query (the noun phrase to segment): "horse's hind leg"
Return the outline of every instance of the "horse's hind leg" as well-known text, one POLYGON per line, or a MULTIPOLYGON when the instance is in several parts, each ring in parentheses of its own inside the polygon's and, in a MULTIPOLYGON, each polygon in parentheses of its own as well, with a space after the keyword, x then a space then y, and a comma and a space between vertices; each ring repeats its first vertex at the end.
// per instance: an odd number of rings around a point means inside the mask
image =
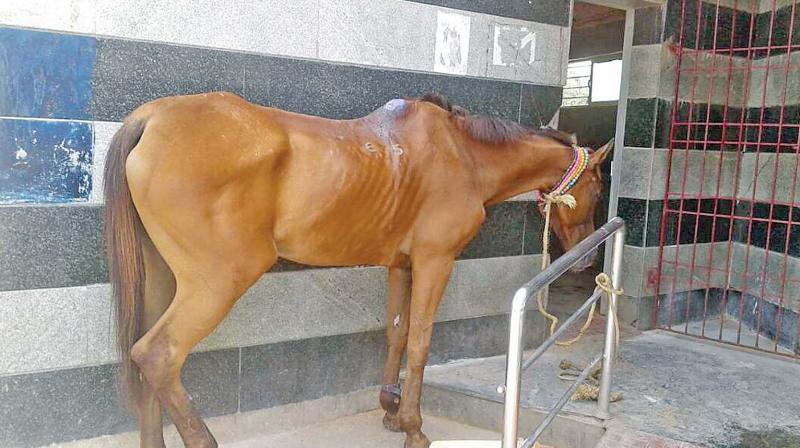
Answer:
MULTIPOLYGON (((152 328, 164 313, 174 297, 176 288, 174 276, 165 262, 153 245, 149 238, 145 237, 142 241, 142 248, 146 277, 144 295, 144 309, 143 324, 145 332, 152 328)), ((140 444, 141 448, 165 448, 161 407, 154 390, 145 379, 142 384, 138 413, 141 431, 140 444)))
POLYGON ((411 296, 411 271, 406 268, 390 268, 388 285, 389 289, 389 295, 387 307, 387 326, 386 330, 387 352, 383 377, 383 386, 380 393, 380 402, 386 413, 383 421, 385 428, 399 433, 400 429, 397 414, 400 400, 399 379, 399 372, 408 337, 410 317, 409 311, 411 296))
POLYGON ((248 247, 240 244, 223 245, 225 250, 213 250, 215 244, 204 241, 197 244, 191 255, 179 252, 177 244, 171 247, 174 251, 166 253, 159 248, 175 274, 177 287, 175 297, 164 314, 158 321, 133 347, 131 356, 155 391, 160 403, 165 407, 182 438, 186 448, 216 448, 217 443, 191 404, 191 400, 182 383, 180 375, 187 356, 196 344, 213 331, 228 313, 235 302, 276 260, 274 248, 269 244, 252 244, 248 247))

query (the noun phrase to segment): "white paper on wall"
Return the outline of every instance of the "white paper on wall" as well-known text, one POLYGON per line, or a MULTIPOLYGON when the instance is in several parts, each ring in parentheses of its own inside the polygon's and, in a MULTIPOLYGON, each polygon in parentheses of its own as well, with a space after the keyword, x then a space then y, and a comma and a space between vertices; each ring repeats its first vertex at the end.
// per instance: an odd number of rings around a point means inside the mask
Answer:
POLYGON ((443 73, 460 74, 466 74, 468 63, 470 28, 470 16, 440 12, 437 15, 437 27, 436 34, 434 71, 443 73))

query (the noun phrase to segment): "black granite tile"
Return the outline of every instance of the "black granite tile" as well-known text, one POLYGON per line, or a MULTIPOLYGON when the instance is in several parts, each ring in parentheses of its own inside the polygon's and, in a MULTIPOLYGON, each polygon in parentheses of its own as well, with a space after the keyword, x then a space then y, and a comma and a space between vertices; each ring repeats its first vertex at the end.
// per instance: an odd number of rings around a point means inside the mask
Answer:
POLYGON ((523 250, 523 240, 526 217, 527 202, 517 201, 508 201, 496 205, 487 209, 486 219, 475 238, 470 242, 459 257, 461 259, 486 258, 506 256, 521 255, 523 250))
POLYGON ((102 207, 90 206, 18 206, 0 208, 0 290, 13 290, 73 286, 107 282, 107 273, 103 253, 103 237, 101 231, 102 207))
POLYGON ((91 119, 90 106, 92 95, 92 73, 95 61, 95 39, 90 37, 0 27, 0 93, 0 116, 79 119, 91 119))
MULTIPOLYGON (((21 205, 0 207, 0 268, 0 291, 75 286, 108 282, 102 231, 103 207, 94 205, 44 206, 21 205)), ((503 202, 489 211, 487 219, 478 235, 462 254, 460 259, 521 255, 523 248, 523 226, 527 225, 529 239, 525 246, 530 250, 541 251, 535 240, 541 238, 541 221, 536 214, 533 219, 526 215, 527 202, 503 202)), ((270 271, 281 272, 318 268, 280 259, 270 271)))
POLYGON ((231 348, 221 350, 193 353, 187 360, 182 376, 184 385, 192 399, 193 405, 204 416, 214 416, 234 413, 238 411, 239 401, 239 376, 240 348, 231 348))
POLYGON ((673 102, 665 99, 658 99, 656 103, 655 120, 655 124, 653 130, 653 147, 658 148, 666 148, 670 147, 670 138, 672 122, 673 102))
POLYGON ((563 26, 569 26, 570 3, 568 0, 507 0, 501 1, 479 0, 410 0, 415 2, 456 9, 518 19, 528 21, 563 26))
POLYGON ((743 331, 748 329, 757 332, 761 335, 758 347, 767 350, 773 350, 775 340, 779 341, 779 346, 786 348, 794 349, 795 353, 800 354, 800 346, 791 347, 797 340, 798 313, 790 309, 784 308, 773 302, 759 298, 752 294, 735 291, 730 291, 726 307, 727 314, 742 323, 743 331))
POLYGON ((790 207, 778 204, 772 204, 760 202, 738 201, 735 210, 737 218, 734 227, 734 240, 742 243, 749 244, 781 254, 785 252, 794 257, 800 257, 800 207, 790 207), (769 222, 770 217, 774 220, 785 222, 769 222))
POLYGON ((642 45, 657 44, 662 42, 663 22, 664 12, 662 6, 654 6, 652 7, 640 8, 635 10, 634 23, 633 45, 642 45))
MULTIPOLYGON (((118 365, 114 364, 4 377, 0 378, 0 447, 31 447, 122 432, 137 429, 136 423, 120 398, 118 384, 118 365)), ((192 398, 194 407, 205 417, 235 413, 238 409, 239 348, 196 353, 189 356, 182 376, 185 388, 192 398)))
POLYGON ((625 127, 625 146, 630 147, 653 148, 654 127, 656 123, 656 113, 659 100, 655 98, 638 98, 628 100, 625 127))
MULTIPOLYGON (((742 331, 758 331, 761 336, 759 348, 773 351, 775 339, 779 339, 779 345, 790 349, 797 336, 798 313, 767 300, 762 300, 751 294, 719 288, 709 288, 671 294, 663 294, 658 297, 658 327, 669 328, 670 316, 674 331, 684 331, 683 325, 687 322, 687 310, 689 323, 702 320, 704 315, 711 319, 719 317, 723 311, 726 316, 735 319, 733 326, 738 321, 742 323, 742 331)), ((719 323, 706 328, 706 336, 717 339, 719 328, 719 323)), ((639 299, 645 302, 652 301, 652 297, 639 299)), ((800 354, 800 347, 794 347, 795 352, 800 354)))
MULTIPOLYGON (((766 11, 757 15, 755 36, 751 46, 758 47, 766 47, 768 46, 777 47, 800 44, 800 8, 789 5, 775 10, 766 11)), ((773 55, 783 54, 787 52, 788 48, 773 48, 769 50, 762 48, 754 52, 753 58, 761 58, 773 55)))
MULTIPOLYGON (((731 215, 733 206, 731 200, 713 199, 684 199, 682 209, 680 200, 670 200, 667 214, 665 215, 666 227, 664 245, 706 243, 711 242, 728 241, 730 237, 731 218, 725 217, 731 215), (724 215, 716 217, 707 215, 713 215, 715 211, 719 215, 724 215)), ((655 240, 653 245, 658 245, 658 240, 655 240)))
POLYGON ((143 103, 151 100, 170 95, 203 93, 224 90, 242 95, 244 88, 243 59, 249 56, 224 51, 173 45, 100 38, 97 43, 97 55, 93 83, 94 88, 93 109, 94 120, 119 121, 143 103))
POLYGON ((655 247, 659 245, 661 234, 663 215, 663 210, 664 200, 649 200, 647 206, 647 226, 644 238, 646 247, 655 247))
MULTIPOLYGON (((541 254, 543 249, 542 240, 544 225, 544 219, 539 209, 537 202, 533 201, 526 202, 524 237, 524 254, 541 254)), ((553 238, 554 247, 558 245, 557 238, 553 238)))
POLYGON ((240 410, 245 411, 275 406, 349 392, 380 383, 385 353, 383 330, 368 333, 354 334, 299 340, 266 345, 242 348, 240 410))
POLYGON ((658 113, 665 118, 660 121, 666 124, 659 126, 662 137, 657 137, 659 147, 669 147, 670 132, 674 132, 675 148, 715 151, 723 150, 728 151, 737 151, 741 137, 742 109, 715 104, 680 102, 674 112, 677 120, 673 131, 667 123, 671 123, 672 103, 664 101, 658 113))
POLYGON ((797 153, 797 146, 800 142, 800 131, 797 126, 800 122, 800 105, 788 105, 759 108, 748 108, 746 120, 747 126, 745 151, 750 152, 777 153, 797 153), (761 126, 761 124, 767 124, 772 126, 761 126))
POLYGON ((640 199, 619 197, 617 207, 617 215, 626 221, 626 244, 638 247, 645 247, 645 235, 648 225, 648 210, 647 212, 648 201, 644 199, 640 199))
MULTIPOLYGON (((752 16, 749 12, 722 6, 718 7, 716 3, 693 0, 667 2, 667 12, 665 26, 665 40, 670 40, 676 43, 681 43, 683 47, 697 49, 713 49, 746 48, 751 40, 752 16)), ((746 56, 746 51, 736 55, 746 56)))
MULTIPOLYGON (((703 289, 658 295, 657 326, 663 328, 669 328, 670 324, 674 326, 699 320, 719 317, 721 311, 724 291, 718 288, 703 289)), ((682 331, 683 327, 674 329, 682 331)))
POLYGON ((0 447, 36 447, 56 442, 80 439, 121 432, 134 429, 133 420, 120 403, 116 379, 117 369, 113 364, 100 366, 13 376, 0 377, 0 447))
POLYGON ((531 85, 533 84, 523 84, 521 92, 520 113, 519 119, 521 124, 533 128, 538 128, 549 123, 552 118, 561 106, 562 102, 562 87, 531 85))
MULTIPOLYGON (((508 316, 500 315, 436 323, 432 339, 428 365, 439 364, 459 359, 494 356, 508 351, 508 316)), ((523 345, 527 348, 534 347, 542 342, 544 333, 528 328, 524 335, 523 345)), ((532 322, 539 322, 541 317, 536 310, 526 312, 526 325, 533 326, 532 322)))
POLYGON ((356 118, 366 115, 393 98, 418 96, 430 92, 438 92, 448 97, 452 103, 462 105, 474 113, 496 116, 517 121, 520 107, 520 85, 512 82, 493 80, 340 65, 322 62, 248 55, 245 64, 246 79, 245 98, 255 103, 296 112, 340 119, 356 118))
MULTIPOLYGON (((354 391, 380 383, 385 355, 385 340, 382 331, 324 337, 242 348, 241 411, 270 407, 354 391)), ((428 365, 441 363, 456 359, 491 356, 505 352, 507 348, 508 316, 500 315, 435 323, 428 365)), ((530 328, 525 337, 526 348, 541 342, 541 333, 530 328)), ((537 326, 534 322, 539 315, 532 311, 527 314, 530 326, 537 326)))

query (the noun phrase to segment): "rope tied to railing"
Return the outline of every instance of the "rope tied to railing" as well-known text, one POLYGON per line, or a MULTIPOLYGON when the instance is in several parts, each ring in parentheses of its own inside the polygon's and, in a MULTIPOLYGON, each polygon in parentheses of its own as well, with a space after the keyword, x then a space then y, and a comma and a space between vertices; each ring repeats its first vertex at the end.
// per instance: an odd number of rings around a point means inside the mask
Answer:
MULTIPOLYGON (((553 204, 562 204, 572 209, 576 207, 576 200, 572 195, 553 192, 543 195, 545 221, 542 241, 543 249, 541 267, 542 271, 548 267, 550 260, 549 244, 550 240, 550 227, 551 213, 553 204)), ((604 292, 608 298, 609 308, 608 318, 612 319, 615 329, 617 345, 620 337, 619 326, 615 305, 611 299, 612 294, 619 296, 623 294, 623 290, 614 288, 611 280, 606 273, 599 273, 595 279, 596 286, 595 291, 600 290, 604 292)), ((593 320, 597 301, 591 305, 586 321, 574 338, 566 341, 556 341, 557 346, 571 346, 580 340, 589 328, 593 320)), ((544 304, 545 290, 541 289, 537 295, 537 303, 539 312, 550 321, 549 334, 553 334, 558 324, 559 319, 547 311, 544 304)))

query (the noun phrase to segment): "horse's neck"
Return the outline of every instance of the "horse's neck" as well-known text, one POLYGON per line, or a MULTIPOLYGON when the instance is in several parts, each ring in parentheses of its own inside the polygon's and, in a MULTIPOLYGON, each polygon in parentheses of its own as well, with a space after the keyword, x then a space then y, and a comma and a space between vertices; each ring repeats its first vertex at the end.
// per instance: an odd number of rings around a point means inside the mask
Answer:
POLYGON ((486 146, 476 146, 471 149, 476 165, 477 180, 485 203, 489 205, 497 203, 517 195, 535 190, 548 191, 557 184, 571 162, 570 153, 561 145, 551 139, 534 136, 519 142, 486 146))

